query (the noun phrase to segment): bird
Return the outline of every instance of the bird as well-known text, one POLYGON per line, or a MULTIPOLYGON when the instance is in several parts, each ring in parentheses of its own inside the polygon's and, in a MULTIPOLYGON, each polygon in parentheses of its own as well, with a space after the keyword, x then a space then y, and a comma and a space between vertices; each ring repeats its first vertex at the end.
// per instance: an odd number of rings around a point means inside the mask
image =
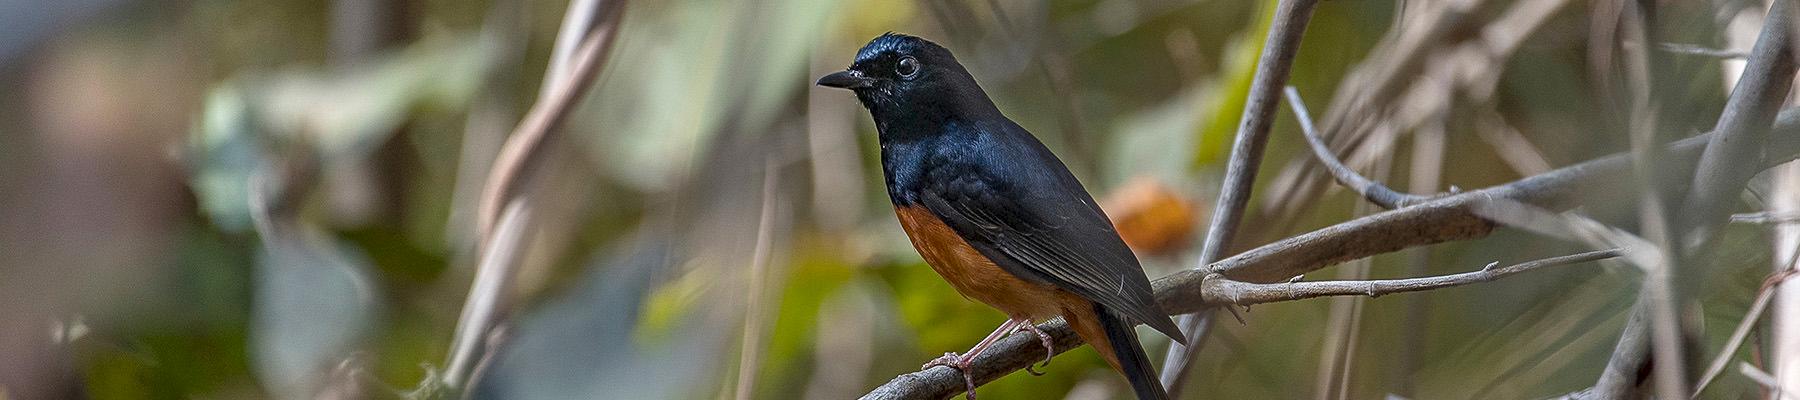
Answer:
POLYGON ((921 257, 963 297, 982 302, 1006 314, 1010 318, 986 338, 963 354, 949 353, 924 365, 923 370, 941 366, 957 369, 965 379, 966 397, 973 400, 975 386, 968 370, 976 356, 998 340, 1019 331, 1035 333, 1046 348, 1045 365, 1054 353, 1050 339, 1034 323, 1060 317, 1115 370, 1124 376, 1139 400, 1168 398, 1134 329, 1140 322, 1184 345, 1182 332, 1154 301, 1151 286, 1137 258, 1122 240, 1108 218, 1067 166, 1031 133, 1004 115, 947 48, 917 36, 888 32, 862 46, 849 68, 820 77, 816 85, 851 90, 870 114, 876 127, 887 193, 903 230, 921 257))

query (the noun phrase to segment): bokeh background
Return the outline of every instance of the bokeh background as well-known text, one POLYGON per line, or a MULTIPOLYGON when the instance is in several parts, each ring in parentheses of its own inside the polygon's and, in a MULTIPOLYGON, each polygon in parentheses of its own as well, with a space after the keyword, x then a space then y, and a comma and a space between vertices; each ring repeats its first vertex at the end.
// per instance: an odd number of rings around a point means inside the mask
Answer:
MULTIPOLYGON (((502 141, 534 101, 567 3, 559 1, 465 0, 232 1, 0 0, 0 399, 487 398, 852 398, 946 351, 964 351, 1005 317, 957 295, 925 266, 901 234, 884 197, 873 125, 850 93, 811 86, 814 78, 846 66, 862 43, 888 30, 921 35, 950 47, 1007 114, 1040 137, 1075 170, 1129 236, 1152 278, 1193 265, 1274 2, 1213 0, 744 0, 632 1, 604 71, 566 126, 540 176, 533 241, 510 288, 498 346, 467 392, 437 385, 474 272, 477 196, 502 141)), ((1256 306, 1241 324, 1226 317, 1206 340, 1189 391, 1207 398, 1532 398, 1589 387, 1602 368, 1635 295, 1639 273, 1625 265, 1592 264, 1537 272, 1485 285, 1363 300, 1316 300, 1256 306)), ((1628 137, 1589 53, 1598 6, 1568 1, 1499 64, 1491 95, 1456 92, 1437 100, 1449 110, 1359 148, 1351 161, 1374 176, 1421 193, 1488 186, 1625 149, 1628 137)), ((1310 163, 1291 112, 1282 109, 1237 251, 1340 221, 1361 212, 1355 198, 1318 179, 1299 179, 1310 163)), ((1356 67, 1424 1, 1330 0, 1318 6, 1291 79, 1320 115, 1356 67)), ((1491 238, 1389 255, 1314 275, 1391 277, 1454 272, 1578 251, 1573 245, 1504 229, 1491 238)), ((983 399, 1124 398, 1129 390, 1089 349, 1058 357, 1040 378, 1018 373, 981 388, 983 399)), ((1721 276, 1708 281, 1704 326, 1730 328, 1743 313, 1770 262, 1763 228, 1735 226, 1725 233, 1721 276)), ((1761 16, 1760 1, 1663 1, 1667 41, 1745 50, 1761 16)), ((1662 123, 1691 133, 1709 129, 1725 94, 1733 61, 1674 54, 1683 97, 1662 123)), ((1747 378, 1728 373, 1702 394, 1735 399, 1761 393, 1747 378)), ((1474 0, 1468 19, 1490 21, 1514 2, 1474 0)), ((1154 359, 1168 341, 1145 334, 1154 359)), ((1477 23, 1452 38, 1482 35, 1477 23)))

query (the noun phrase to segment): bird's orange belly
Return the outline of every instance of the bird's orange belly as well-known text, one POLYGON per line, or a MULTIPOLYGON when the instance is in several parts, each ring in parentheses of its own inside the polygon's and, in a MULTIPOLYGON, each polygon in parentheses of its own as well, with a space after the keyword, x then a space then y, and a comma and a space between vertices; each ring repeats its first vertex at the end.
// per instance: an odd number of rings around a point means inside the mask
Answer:
POLYGON ((991 260, 970 245, 930 211, 918 206, 896 208, 898 219, 915 248, 932 268, 963 296, 989 305, 1012 317, 1045 320, 1062 314, 1061 300, 1068 295, 1052 286, 1025 281, 1002 269, 991 260))

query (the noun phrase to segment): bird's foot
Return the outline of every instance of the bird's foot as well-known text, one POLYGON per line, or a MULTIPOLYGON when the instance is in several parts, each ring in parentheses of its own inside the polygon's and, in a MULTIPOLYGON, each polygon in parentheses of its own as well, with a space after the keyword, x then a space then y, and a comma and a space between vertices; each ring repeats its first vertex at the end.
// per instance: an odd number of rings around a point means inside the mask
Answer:
POLYGON ((964 369, 964 359, 958 353, 952 352, 947 352, 942 356, 925 363, 922 367, 922 371, 937 366, 944 366, 956 369, 964 369))
POLYGON ((942 356, 924 364, 921 370, 926 370, 936 366, 944 366, 957 370, 962 376, 965 381, 966 390, 965 395, 967 400, 975 400, 975 386, 972 375, 969 371, 969 367, 973 361, 973 357, 964 357, 952 352, 947 352, 942 356))
MULTIPOLYGON (((1047 367, 1055 353, 1053 343, 1053 339, 1047 334, 1039 329, 1032 323, 1027 322, 1020 324, 1016 331, 1027 331, 1035 334, 1043 346, 1046 352, 1045 358, 1041 365, 1034 366, 1037 367, 1047 367)), ((1035 370, 1033 365, 1028 365, 1025 370, 1033 376, 1041 376, 1045 374, 1035 370)))

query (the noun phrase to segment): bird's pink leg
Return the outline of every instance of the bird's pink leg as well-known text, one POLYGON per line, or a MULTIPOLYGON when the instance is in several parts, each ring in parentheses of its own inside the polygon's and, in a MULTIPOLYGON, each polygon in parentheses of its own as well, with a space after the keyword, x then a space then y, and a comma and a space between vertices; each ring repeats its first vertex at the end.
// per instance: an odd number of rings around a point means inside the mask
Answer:
MULTIPOLYGON (((1027 322, 1018 326, 1015 330, 1031 332, 1036 335, 1046 352, 1046 356, 1041 366, 1047 367, 1055 353, 1053 344, 1053 340, 1049 335, 1037 328, 1035 324, 1032 324, 1027 322)), ((1034 370, 1033 366, 1028 365, 1025 370, 1034 376, 1040 376, 1045 373, 1039 372, 1034 370)))
POLYGON ((975 393, 973 379, 968 370, 974 359, 992 344, 1018 330, 1020 325, 1031 326, 1031 321, 1024 319, 1013 318, 1005 322, 981 341, 968 351, 960 355, 953 352, 947 352, 942 356, 925 364, 922 369, 928 369, 935 366, 946 366, 957 370, 964 376, 966 387, 966 398, 970 400, 975 399, 975 393))

